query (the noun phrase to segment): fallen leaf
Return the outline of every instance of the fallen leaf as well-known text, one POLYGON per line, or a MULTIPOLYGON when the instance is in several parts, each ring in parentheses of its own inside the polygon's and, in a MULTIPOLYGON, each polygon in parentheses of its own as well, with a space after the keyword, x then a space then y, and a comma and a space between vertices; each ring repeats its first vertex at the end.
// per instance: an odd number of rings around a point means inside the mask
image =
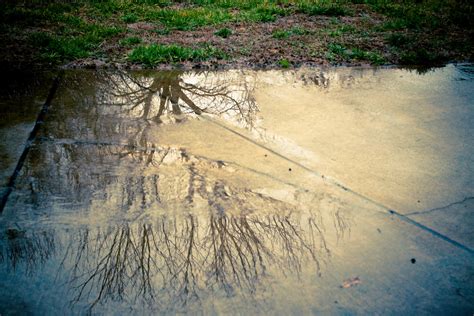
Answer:
POLYGON ((344 280, 342 286, 341 284, 341 288, 349 288, 353 286, 355 286, 362 283, 359 277, 353 277, 355 278, 351 278, 344 280))

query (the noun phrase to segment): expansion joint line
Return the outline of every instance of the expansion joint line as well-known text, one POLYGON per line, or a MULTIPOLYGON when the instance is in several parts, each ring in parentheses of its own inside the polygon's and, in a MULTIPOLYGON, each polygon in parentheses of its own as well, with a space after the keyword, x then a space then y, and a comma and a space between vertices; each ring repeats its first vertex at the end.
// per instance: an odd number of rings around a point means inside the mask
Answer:
POLYGON ((251 143, 303 169, 321 178, 328 183, 364 200, 382 209, 387 213, 396 216, 401 220, 417 227, 429 233, 435 237, 445 241, 456 247, 465 251, 474 256, 474 250, 463 244, 454 240, 449 237, 438 232, 433 229, 426 226, 391 208, 364 195, 353 190, 335 179, 329 178, 315 170, 312 169, 267 147, 263 145, 235 130, 215 120, 211 117, 206 115, 200 115, 206 120, 251 143))
POLYGON ((58 88, 60 80, 63 74, 63 71, 61 71, 55 78, 53 82, 46 100, 41 109, 38 115, 33 128, 30 133, 22 153, 12 174, 9 179, 5 192, 2 194, 0 202, 0 214, 2 214, 5 207, 7 203, 9 197, 15 186, 16 180, 23 166, 27 156, 30 150, 36 139, 39 130, 45 119, 52 101, 58 88))

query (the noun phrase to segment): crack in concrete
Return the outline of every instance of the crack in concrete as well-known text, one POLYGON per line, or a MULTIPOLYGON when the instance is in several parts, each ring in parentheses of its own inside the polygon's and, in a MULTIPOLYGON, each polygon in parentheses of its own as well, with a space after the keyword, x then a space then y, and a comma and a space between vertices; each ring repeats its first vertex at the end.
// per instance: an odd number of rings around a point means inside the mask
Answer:
POLYGON ((229 127, 207 116, 201 115, 203 117, 208 121, 240 137, 263 149, 264 149, 281 158, 300 167, 305 170, 321 178, 325 181, 370 203, 377 206, 385 211, 384 213, 388 212, 388 213, 396 216, 400 219, 421 229, 429 233, 435 237, 445 241, 456 247, 465 251, 474 256, 474 250, 463 244, 454 240, 447 236, 442 234, 431 228, 420 223, 397 211, 387 206, 351 189, 347 186, 336 180, 328 177, 316 171, 273 150, 236 131, 229 127))
POLYGON ((405 216, 417 215, 421 214, 425 214, 437 211, 441 211, 449 208, 456 205, 461 205, 468 201, 473 200, 474 200, 474 196, 469 196, 471 197, 466 197, 462 200, 454 202, 444 206, 426 210, 422 211, 417 211, 405 214, 405 216))

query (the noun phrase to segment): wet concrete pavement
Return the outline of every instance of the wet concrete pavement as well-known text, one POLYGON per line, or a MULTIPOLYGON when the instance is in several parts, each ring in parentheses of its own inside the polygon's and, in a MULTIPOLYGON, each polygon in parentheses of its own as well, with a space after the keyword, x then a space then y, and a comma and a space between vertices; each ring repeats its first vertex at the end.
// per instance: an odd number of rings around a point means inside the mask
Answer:
POLYGON ((2 105, 1 119, 2 155, 2 193, 6 203, 0 218, 0 313, 67 314, 172 314, 176 313, 303 314, 472 314, 474 307, 473 265, 474 153, 474 68, 469 65, 451 65, 423 74, 401 69, 364 69, 350 68, 304 69, 293 71, 141 72, 68 71, 62 74, 52 101, 30 141, 26 142, 52 85, 53 75, 31 76, 36 80, 14 84, 25 90, 4 89, 2 105), (16 167, 19 173, 8 183, 16 167))

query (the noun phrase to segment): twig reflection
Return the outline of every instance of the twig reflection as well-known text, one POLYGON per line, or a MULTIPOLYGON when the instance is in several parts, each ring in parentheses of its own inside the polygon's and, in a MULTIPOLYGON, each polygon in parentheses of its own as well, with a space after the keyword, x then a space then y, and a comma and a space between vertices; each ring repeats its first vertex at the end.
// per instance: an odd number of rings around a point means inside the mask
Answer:
POLYGON ((329 251, 324 235, 324 229, 317 224, 321 219, 316 219, 314 214, 277 214, 259 215, 255 214, 226 215, 213 212, 206 215, 200 214, 164 215, 156 219, 154 223, 126 224, 107 231, 93 234, 88 230, 81 231, 78 238, 79 242, 67 256, 75 258, 70 280, 75 303, 85 300, 90 301, 91 310, 97 303, 104 303, 110 300, 133 300, 142 299, 152 306, 158 306, 163 309, 184 307, 193 303, 199 304, 202 297, 221 293, 228 297, 242 295, 252 299, 259 291, 265 291, 265 280, 268 275, 298 275, 306 268, 310 267, 314 274, 320 274, 321 265, 328 257, 329 251))

